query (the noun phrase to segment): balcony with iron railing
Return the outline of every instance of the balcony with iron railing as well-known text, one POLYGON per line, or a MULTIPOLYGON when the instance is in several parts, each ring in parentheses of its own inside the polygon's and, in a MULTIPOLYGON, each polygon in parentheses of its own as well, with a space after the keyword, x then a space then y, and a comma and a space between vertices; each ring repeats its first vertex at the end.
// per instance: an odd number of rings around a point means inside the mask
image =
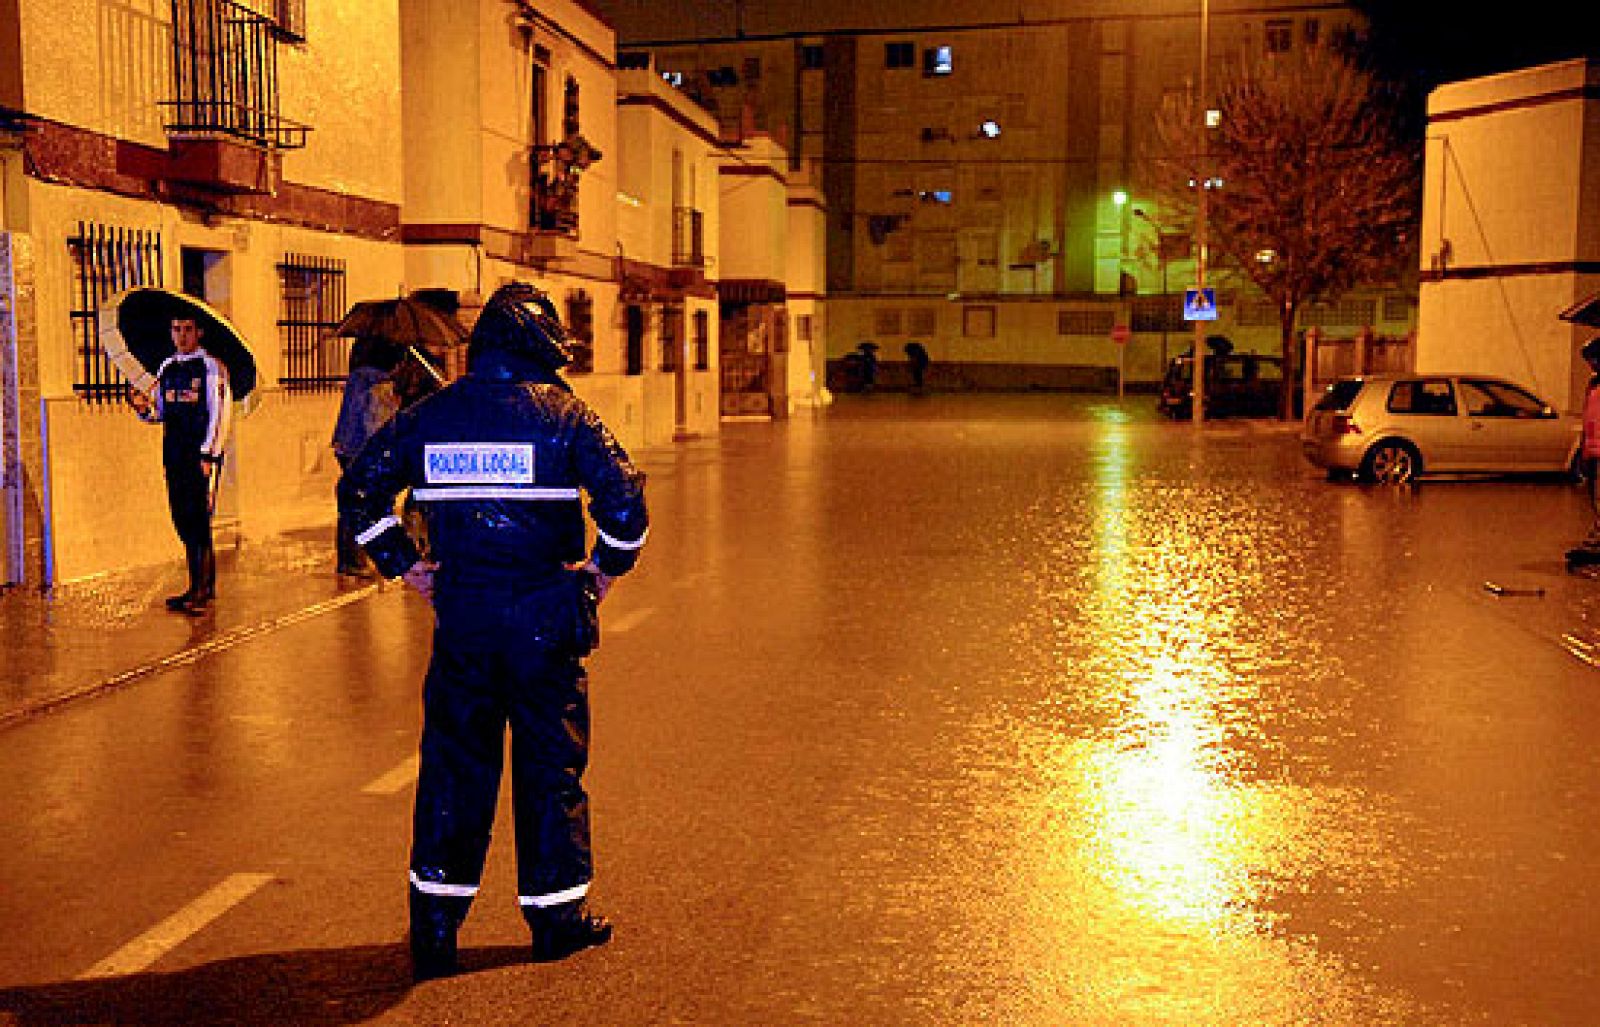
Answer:
POLYGON ((673 267, 705 267, 703 212, 692 208, 678 206, 673 208, 672 257, 673 267))
POLYGON ((166 133, 175 141, 229 140, 269 150, 303 148, 309 127, 280 116, 277 55, 282 32, 278 22, 232 0, 172 0, 172 42, 173 98, 164 102, 166 133))

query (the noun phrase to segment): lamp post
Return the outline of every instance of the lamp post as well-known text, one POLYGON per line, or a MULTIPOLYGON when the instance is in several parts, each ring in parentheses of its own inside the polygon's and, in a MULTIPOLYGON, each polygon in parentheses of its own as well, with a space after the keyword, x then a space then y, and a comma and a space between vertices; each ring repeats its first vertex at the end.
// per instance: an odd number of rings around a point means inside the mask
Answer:
MULTIPOLYGON (((1200 27, 1200 65, 1198 83, 1200 118, 1200 166, 1197 184, 1198 194, 1195 241, 1196 247, 1196 290, 1204 290, 1207 259, 1207 208, 1211 174, 1208 160, 1209 126, 1207 75, 1209 34, 1209 0, 1201 0, 1200 27)), ((1197 319, 1194 323, 1192 405, 1193 422, 1198 428, 1204 421, 1205 384, 1205 348, 1206 322, 1197 319)))
POLYGON ((1162 282, 1161 345, 1160 369, 1164 375, 1169 359, 1169 347, 1168 336, 1169 332, 1170 292, 1168 277, 1167 232, 1141 208, 1135 208, 1132 212, 1134 216, 1146 222, 1157 234, 1157 253, 1162 282))

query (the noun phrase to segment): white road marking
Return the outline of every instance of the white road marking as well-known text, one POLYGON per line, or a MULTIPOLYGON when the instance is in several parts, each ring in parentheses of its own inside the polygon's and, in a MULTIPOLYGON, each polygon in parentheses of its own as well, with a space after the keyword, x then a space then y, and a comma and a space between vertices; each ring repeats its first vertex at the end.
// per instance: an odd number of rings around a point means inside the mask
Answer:
POLYGON ((231 875, 168 918, 80 974, 78 980, 129 975, 144 970, 271 881, 271 874, 241 873, 231 875))
POLYGON ((602 622, 602 636, 607 633, 614 634, 625 633, 636 627, 654 613, 654 608, 641 608, 629 612, 609 624, 602 622))
POLYGON ((400 791, 412 783, 418 774, 420 757, 413 754, 396 767, 376 779, 361 789, 363 794, 391 795, 400 791))

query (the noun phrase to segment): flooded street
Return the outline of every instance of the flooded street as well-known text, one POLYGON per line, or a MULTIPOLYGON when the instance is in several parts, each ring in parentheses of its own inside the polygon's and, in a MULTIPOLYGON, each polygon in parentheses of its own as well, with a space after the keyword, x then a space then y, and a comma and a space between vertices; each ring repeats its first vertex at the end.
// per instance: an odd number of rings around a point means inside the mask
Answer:
POLYGON ((721 438, 645 454, 654 526, 639 569, 608 600, 592 672, 596 903, 619 922, 612 945, 553 966, 523 965, 506 809, 464 943, 473 973, 410 990, 401 946, 410 788, 377 797, 362 787, 413 753, 429 611, 393 589, 0 734, 0 774, 30 784, 0 799, 10 844, 0 858, 0 1024, 96 1009, 102 1018, 222 1015, 199 991, 254 995, 244 1020, 322 1022, 1237 1024, 1576 1024, 1600 1021, 1595 856, 1600 844, 1600 581, 1567 576, 1559 557, 1589 523, 1583 490, 1555 481, 1438 481, 1407 489, 1324 482, 1277 422, 1174 424, 1156 420, 1148 397, 847 395, 828 411, 774 424, 727 424, 721 438), (232 869, 276 880, 143 972, 117 981, 75 982, 86 967, 232 869))

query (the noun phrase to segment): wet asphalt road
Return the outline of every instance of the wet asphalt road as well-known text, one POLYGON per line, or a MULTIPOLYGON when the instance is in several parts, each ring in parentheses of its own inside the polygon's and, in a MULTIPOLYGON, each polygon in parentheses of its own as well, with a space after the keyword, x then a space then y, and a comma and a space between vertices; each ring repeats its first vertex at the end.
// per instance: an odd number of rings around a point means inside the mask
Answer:
POLYGON ((650 455, 653 531, 640 568, 606 603, 603 648, 593 661, 596 902, 619 922, 613 945, 552 966, 523 965, 505 805, 484 888, 462 937, 471 974, 409 988, 402 939, 410 783, 429 618, 425 603, 393 589, 0 733, 0 1020, 461 1023, 1582 1024, 1600 1021, 1595 858, 1600 789, 1600 581, 1566 577, 1558 554, 1587 524, 1580 492, 1553 481, 1437 482, 1402 491, 1323 482, 1275 426, 1159 424, 1144 398, 848 396, 820 418, 726 426, 724 437, 650 455), (1495 596, 1484 582, 1544 595, 1495 596))

